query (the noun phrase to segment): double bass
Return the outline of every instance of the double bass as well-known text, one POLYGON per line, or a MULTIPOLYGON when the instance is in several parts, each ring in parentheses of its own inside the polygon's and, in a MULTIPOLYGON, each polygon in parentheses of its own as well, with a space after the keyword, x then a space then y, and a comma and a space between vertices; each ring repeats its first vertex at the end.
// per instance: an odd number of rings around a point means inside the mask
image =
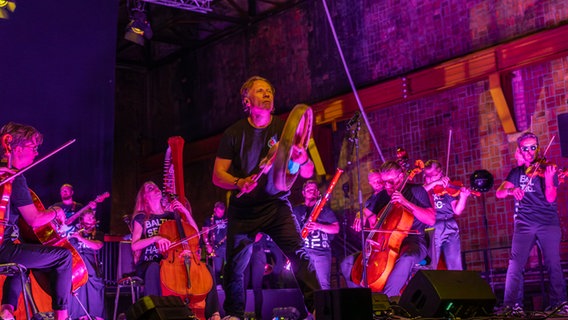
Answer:
MULTIPOLYGON (((162 291, 164 295, 173 295, 180 296, 200 319, 204 319, 205 298, 213 286, 213 279, 205 263, 201 261, 201 257, 199 249, 199 233, 196 227, 181 218, 179 212, 176 211, 176 219, 167 221, 160 226, 159 235, 170 240, 172 244, 167 252, 163 253, 164 258, 160 263, 160 278, 162 285, 162 291)), ((166 154, 165 169, 164 190, 169 199, 177 199, 191 212, 189 202, 185 197, 183 178, 183 168, 182 155, 184 139, 176 136, 168 139, 169 148, 166 154)))
MULTIPOLYGON (((390 201, 379 213, 379 219, 371 232, 367 235, 365 250, 358 256, 354 263, 351 275, 352 281, 358 284, 365 285, 365 277, 367 286, 374 292, 382 291, 398 257, 400 248, 403 241, 409 233, 412 233, 411 227, 414 220, 413 214, 401 204, 390 201), (363 266, 366 260, 368 265, 363 266), (365 275, 363 270, 366 270, 365 275)), ((423 163, 417 160, 417 168, 410 170, 404 181, 398 189, 398 192, 402 190, 408 181, 412 180, 414 176, 423 169, 423 163)))

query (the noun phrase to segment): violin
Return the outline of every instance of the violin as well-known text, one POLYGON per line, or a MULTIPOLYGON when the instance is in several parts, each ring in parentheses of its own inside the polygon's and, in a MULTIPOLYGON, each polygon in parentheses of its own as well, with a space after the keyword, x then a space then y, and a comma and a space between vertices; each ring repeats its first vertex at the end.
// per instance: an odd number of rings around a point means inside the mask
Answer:
POLYGON ((535 177, 543 177, 546 170, 549 166, 553 166, 555 168, 559 183, 563 183, 568 172, 568 168, 560 168, 555 164, 551 162, 547 162, 545 158, 540 158, 542 159, 538 159, 534 162, 526 169, 525 173, 531 180, 535 177))
MULTIPOLYGON (((462 182, 460 181, 450 181, 445 187, 440 185, 438 185, 434 186, 432 190, 435 195, 441 196, 447 194, 448 194, 453 197, 456 197, 460 195, 461 191, 461 190, 464 186, 462 182)), ((480 196, 480 192, 469 188, 468 189, 472 195, 476 196, 480 196)))

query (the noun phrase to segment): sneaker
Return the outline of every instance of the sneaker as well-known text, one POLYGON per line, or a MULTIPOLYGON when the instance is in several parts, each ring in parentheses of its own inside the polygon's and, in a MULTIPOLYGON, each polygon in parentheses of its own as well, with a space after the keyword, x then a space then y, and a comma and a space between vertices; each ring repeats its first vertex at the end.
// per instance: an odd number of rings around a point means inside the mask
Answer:
POLYGON ((516 303, 516 304, 512 306, 506 305, 499 308, 495 310, 494 314, 496 315, 508 317, 519 318, 525 318, 526 316, 522 306, 518 303, 516 303))
POLYGON ((549 307, 545 309, 545 313, 547 313, 549 317, 560 316, 564 317, 568 316, 568 302, 566 301, 556 305, 555 307, 549 306, 549 307))
POLYGON ((12 313, 8 310, 4 308, 0 311, 0 319, 7 320, 13 320, 15 319, 12 313))

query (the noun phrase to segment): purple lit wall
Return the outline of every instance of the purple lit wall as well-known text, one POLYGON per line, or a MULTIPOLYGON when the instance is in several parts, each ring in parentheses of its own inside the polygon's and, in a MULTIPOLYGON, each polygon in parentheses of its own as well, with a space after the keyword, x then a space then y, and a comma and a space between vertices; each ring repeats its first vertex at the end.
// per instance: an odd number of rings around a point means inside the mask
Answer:
MULTIPOLYGON (((59 186, 65 182, 75 185, 75 199, 85 203, 104 191, 110 191, 112 167, 114 126, 114 71, 118 1, 81 0, 61 0, 57 1, 18 1, 16 9, 9 20, 0 20, 0 125, 13 121, 32 125, 44 134, 44 142, 39 151, 39 158, 71 139, 78 139, 75 143, 25 173, 30 187, 35 191, 46 206, 59 200, 59 186)), ((110 200, 98 207, 98 214, 103 230, 108 229, 110 200)))

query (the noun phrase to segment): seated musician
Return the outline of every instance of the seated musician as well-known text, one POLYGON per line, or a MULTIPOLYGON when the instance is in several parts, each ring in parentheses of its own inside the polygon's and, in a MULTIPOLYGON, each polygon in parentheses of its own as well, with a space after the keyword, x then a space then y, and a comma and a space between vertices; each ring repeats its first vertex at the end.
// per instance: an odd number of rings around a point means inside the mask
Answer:
MULTIPOLYGON (((380 194, 384 189, 384 185, 382 181, 380 171, 376 169, 371 169, 367 175, 368 183, 372 188, 373 192, 366 201, 363 210, 364 211, 363 218, 363 222, 366 227, 369 227, 366 217, 371 217, 380 211, 377 207, 378 202, 384 204, 384 202, 379 201, 378 194, 388 197, 385 193, 380 194)), ((354 259, 359 253, 358 251, 354 257, 347 256, 347 259, 343 260, 341 264, 341 271, 348 287, 359 287, 350 280, 351 276, 352 266, 354 259)), ((353 237, 355 239, 353 245, 361 251, 361 239, 360 234, 353 237)), ((352 226, 356 224, 361 224, 360 213, 357 213, 356 217, 352 226)), ((354 230, 361 230, 360 226, 358 227, 353 227, 351 230, 352 234, 354 230)))
POLYGON ((102 276, 102 270, 100 270, 100 257, 98 253, 103 246, 104 234, 97 229, 96 211, 88 209, 82 213, 76 224, 72 225, 68 235, 70 243, 75 247, 86 265, 88 272, 88 280, 86 284, 76 290, 78 301, 74 297, 70 302, 69 312, 72 319, 103 319, 104 315, 104 289, 105 285, 102 276), (89 314, 87 316, 79 303, 79 300, 89 314))
MULTIPOLYGON (((9 193, 10 204, 3 218, 7 220, 3 236, 3 241, 0 247, 0 263, 16 263, 24 266, 29 269, 38 269, 49 271, 52 303, 55 319, 68 319, 68 300, 72 285, 72 256, 70 251, 64 248, 25 243, 19 236, 18 229, 16 223, 20 217, 31 226, 40 226, 52 221, 56 215, 63 214, 62 209, 56 207, 41 211, 35 206, 24 175, 18 175, 11 183, 11 193, 9 193)), ((0 137, 3 143, 3 151, 2 166, 10 165, 15 170, 22 169, 33 163, 43 139, 43 135, 32 126, 10 122, 0 129, 0 137)), ((18 276, 6 277, 2 292, 2 305, 0 311, 0 319, 14 319, 13 314, 22 289, 21 278, 18 276)), ((5 194, 7 189, 3 185, 2 190, 5 194)))
MULTIPOLYGON (((132 240, 131 244, 132 250, 135 254, 135 262, 136 274, 145 281, 145 295, 149 295, 162 296, 162 286, 160 276, 160 262, 163 258, 162 253, 167 251, 171 245, 171 241, 166 238, 159 235, 160 226, 166 221, 171 220, 175 220, 175 215, 174 210, 183 213, 186 222, 190 224, 195 230, 199 230, 190 212, 179 200, 175 199, 168 204, 163 201, 162 193, 159 187, 154 182, 146 181, 140 189, 137 195, 132 221, 132 240)), ((213 286, 206 298, 205 315, 207 319, 217 320, 221 319, 218 310, 218 300, 216 288, 213 281, 213 286)))
MULTIPOLYGON (((435 211, 431 203, 429 196, 423 187, 417 184, 408 183, 400 190, 405 180, 405 171, 399 164, 394 161, 387 161, 381 165, 379 169, 384 186, 384 190, 378 195, 381 202, 376 208, 381 209, 386 206, 388 201, 394 204, 400 204, 413 215, 413 221, 410 230, 419 232, 415 234, 410 233, 401 243, 399 254, 393 268, 384 285, 382 292, 390 297, 397 297, 401 295, 401 291, 404 286, 411 275, 412 267, 425 258, 427 254, 426 241, 424 235, 424 229, 428 226, 435 224, 435 211)), ((377 213, 365 210, 364 211, 365 218, 369 219, 369 225, 374 226, 377 222, 377 213)), ((350 255, 341 265, 353 265, 355 257, 350 255)), ((360 230, 360 219, 355 219, 353 226, 354 229, 360 230)), ((347 279, 351 280, 348 274, 347 279)))

